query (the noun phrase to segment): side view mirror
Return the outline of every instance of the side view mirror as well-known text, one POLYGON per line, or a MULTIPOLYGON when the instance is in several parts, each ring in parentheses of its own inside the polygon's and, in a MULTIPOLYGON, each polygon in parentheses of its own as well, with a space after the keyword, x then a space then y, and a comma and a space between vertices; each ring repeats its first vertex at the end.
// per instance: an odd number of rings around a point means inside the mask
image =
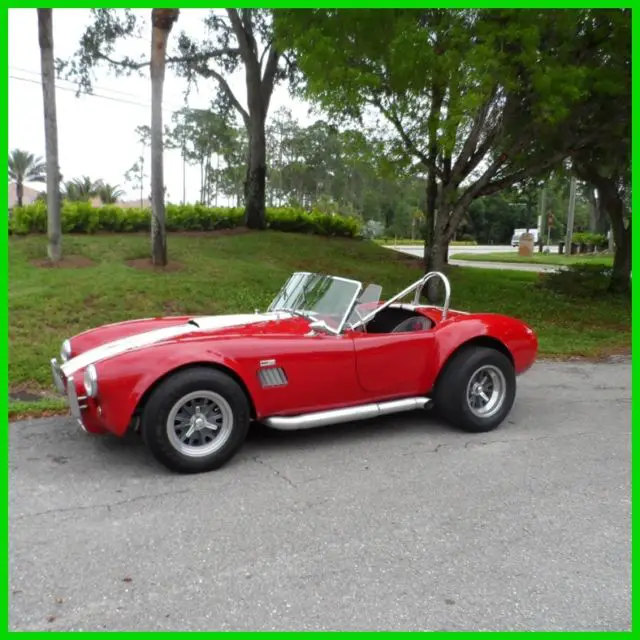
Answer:
POLYGON ((309 326, 310 330, 314 332, 327 334, 328 335, 336 335, 336 331, 335 331, 330 327, 327 324, 324 320, 316 320, 311 322, 309 326))

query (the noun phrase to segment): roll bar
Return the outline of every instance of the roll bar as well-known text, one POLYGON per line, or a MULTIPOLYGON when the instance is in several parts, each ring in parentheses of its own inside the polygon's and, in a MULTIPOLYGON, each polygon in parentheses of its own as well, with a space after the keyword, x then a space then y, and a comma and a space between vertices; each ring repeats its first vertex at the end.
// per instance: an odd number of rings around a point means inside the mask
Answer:
POLYGON ((400 300, 415 290, 415 294, 413 304, 417 306, 424 287, 431 278, 438 277, 443 281, 445 289, 445 301, 442 310, 442 320, 444 321, 447 317, 450 303, 451 289, 449 279, 441 272, 433 271, 426 274, 421 278, 389 300, 369 313, 351 327, 356 327, 362 324, 366 324, 370 320, 379 312, 400 300))
POLYGON ((442 310, 442 321, 446 320, 448 313, 450 301, 451 291, 450 283, 447 277, 441 272, 434 271, 426 274, 419 282, 414 298, 413 304, 417 306, 419 303, 422 292, 424 287, 431 278, 438 277, 443 281, 445 289, 445 301, 442 310))

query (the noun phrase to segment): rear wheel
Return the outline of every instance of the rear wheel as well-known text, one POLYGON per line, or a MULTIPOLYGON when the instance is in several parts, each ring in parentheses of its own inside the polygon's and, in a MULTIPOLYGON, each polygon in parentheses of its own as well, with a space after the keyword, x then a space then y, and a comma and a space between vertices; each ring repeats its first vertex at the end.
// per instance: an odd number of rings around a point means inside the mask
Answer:
POLYGON ((250 424, 250 406, 243 390, 230 376, 220 371, 199 367, 179 372, 163 381, 153 392, 146 405, 141 419, 141 432, 148 447, 156 459, 171 470, 182 473, 194 473, 210 471, 219 468, 235 454, 244 442, 250 424))
POLYGON ((471 346, 455 354, 448 363, 436 386, 434 394, 434 406, 442 417, 453 425, 464 430, 477 433, 490 431, 498 427, 509 413, 514 403, 516 391, 516 377, 513 365, 507 357, 496 349, 471 346))

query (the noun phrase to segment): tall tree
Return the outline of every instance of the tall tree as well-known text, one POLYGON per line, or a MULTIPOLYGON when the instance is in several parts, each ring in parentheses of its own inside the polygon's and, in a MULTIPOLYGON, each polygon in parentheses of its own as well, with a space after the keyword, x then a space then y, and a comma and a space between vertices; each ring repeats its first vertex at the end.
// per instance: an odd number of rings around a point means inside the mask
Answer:
POLYGON ((578 128, 597 127, 600 134, 592 145, 573 151, 572 160, 576 174, 594 187, 598 193, 598 203, 609 219, 615 244, 615 254, 610 287, 613 292, 629 294, 631 290, 632 221, 631 210, 631 28, 630 10, 597 14, 597 20, 593 26, 594 38, 600 38, 599 56, 594 56, 593 64, 600 69, 600 80, 614 86, 616 90, 599 93, 590 112, 576 119, 578 128), (616 37, 613 41, 607 35, 613 32, 616 37))
MULTIPOLYGON (((204 22, 208 36, 202 40, 182 32, 178 39, 177 53, 167 57, 166 62, 191 84, 199 79, 216 81, 222 95, 243 120, 249 141, 244 188, 245 222, 248 227, 258 229, 265 228, 265 200, 266 154, 265 125, 273 90, 277 82, 291 75, 293 67, 289 57, 283 55, 275 43, 272 31, 272 11, 257 9, 212 10, 204 22), (247 99, 246 108, 231 89, 226 77, 240 68, 244 69, 247 99)), ((131 73, 146 68, 151 62, 130 57, 116 57, 114 53, 118 41, 137 36, 139 19, 131 10, 92 9, 93 22, 83 34, 77 54, 69 61, 58 61, 60 71, 66 70, 66 77, 78 80, 82 88, 91 92, 91 74, 96 65, 105 64, 117 73, 131 73)))
POLYGON ((46 182, 46 164, 40 157, 36 157, 32 154, 26 151, 18 149, 14 149, 9 153, 8 160, 8 178, 16 183, 17 206, 21 207, 23 205, 24 189, 24 182, 46 182))
POLYGON ((47 192, 47 230, 48 240, 47 251, 50 260, 55 263, 62 258, 62 236, 59 187, 60 177, 58 155, 57 122, 55 90, 55 76, 52 9, 37 9, 43 100, 46 156, 47 192))
POLYGON ((442 269, 450 242, 474 199, 500 191, 531 176, 544 175, 576 148, 583 148, 594 134, 593 128, 577 132, 564 126, 576 103, 588 109, 589 92, 594 90, 591 66, 580 64, 593 44, 589 37, 589 11, 451 10, 395 10, 297 10, 279 12, 277 25, 278 43, 295 51, 299 67, 306 76, 306 93, 339 117, 351 117, 358 121, 373 113, 383 117, 391 131, 389 152, 403 153, 426 178, 425 269, 442 269), (552 143, 532 154, 533 142, 540 136, 552 143))
POLYGON ((167 44, 170 32, 179 15, 179 9, 152 9, 152 28, 150 70, 152 95, 151 106, 151 198, 152 210, 151 227, 152 261, 154 265, 163 266, 167 265, 166 223, 165 218, 165 192, 163 172, 163 136, 162 113, 163 90, 165 74, 167 44))
POLYGON ((216 41, 214 45, 209 41, 198 42, 183 35, 180 40, 181 61, 177 60, 179 72, 190 80, 198 76, 216 80, 223 94, 242 119, 248 135, 248 152, 244 190, 246 227, 263 230, 266 226, 265 209, 267 161, 266 150, 266 121, 273 90, 277 82, 287 76, 293 67, 275 44, 272 31, 272 14, 270 10, 250 9, 226 9, 226 16, 213 10, 206 22, 216 41), (223 74, 209 66, 210 60, 217 60, 225 73, 231 73, 244 66, 247 101, 246 109, 231 89, 223 74))

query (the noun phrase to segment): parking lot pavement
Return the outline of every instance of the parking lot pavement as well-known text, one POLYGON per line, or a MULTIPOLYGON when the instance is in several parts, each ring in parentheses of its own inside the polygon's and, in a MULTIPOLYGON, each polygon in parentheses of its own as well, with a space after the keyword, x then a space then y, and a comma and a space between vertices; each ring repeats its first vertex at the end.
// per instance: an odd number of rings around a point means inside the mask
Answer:
POLYGON ((220 471, 200 476, 175 476, 154 463, 138 439, 90 438, 65 418, 15 423, 10 426, 10 627, 15 630, 101 630, 231 629, 622 630, 630 626, 630 364, 626 361, 610 364, 540 363, 519 381, 518 400, 506 424, 490 434, 471 435, 458 432, 421 413, 292 434, 255 430, 238 456, 220 471))

